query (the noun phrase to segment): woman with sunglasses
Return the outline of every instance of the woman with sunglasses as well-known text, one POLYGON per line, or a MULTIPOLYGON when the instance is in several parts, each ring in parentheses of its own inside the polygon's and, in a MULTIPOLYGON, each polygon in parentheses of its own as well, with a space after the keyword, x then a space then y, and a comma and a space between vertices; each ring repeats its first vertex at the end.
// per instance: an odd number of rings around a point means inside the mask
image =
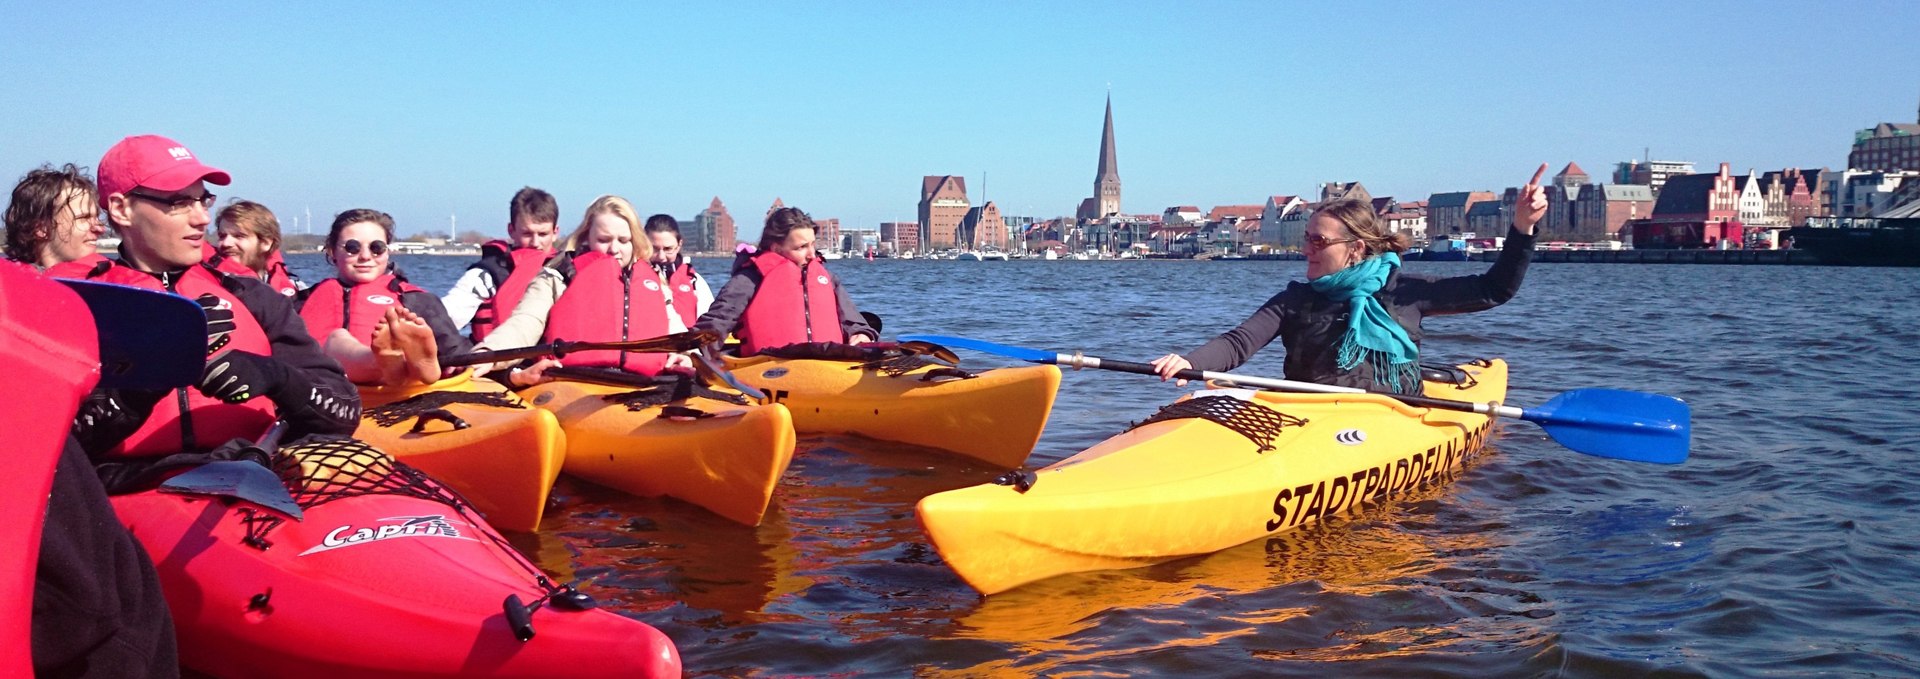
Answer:
POLYGON ((409 283, 391 263, 389 245, 395 234, 391 216, 369 208, 341 212, 333 221, 326 242, 326 256, 336 267, 338 275, 299 292, 295 298, 311 335, 320 340, 325 351, 345 368, 350 379, 359 384, 399 385, 411 380, 429 384, 444 377, 437 358, 441 353, 458 354, 471 350, 468 342, 451 321, 437 296, 409 283))
POLYGON ((1315 210, 1305 231, 1308 282, 1293 282, 1266 302, 1247 321, 1184 356, 1171 353, 1152 362, 1165 380, 1182 370, 1229 371, 1243 364, 1255 353, 1278 337, 1287 349, 1284 372, 1286 379, 1410 394, 1420 391, 1419 344, 1422 317, 1482 311, 1505 303, 1517 293, 1532 255, 1534 226, 1546 213, 1547 201, 1539 182, 1547 166, 1543 164, 1521 191, 1514 210, 1514 220, 1497 262, 1484 274, 1445 278, 1401 274, 1400 255, 1409 246, 1406 234, 1385 232, 1368 202, 1346 199, 1333 201, 1315 210))
MULTIPOLYGON (((668 279, 648 263, 653 253, 636 210, 625 198, 606 194, 589 205, 579 226, 558 246, 563 254, 553 259, 531 284, 507 320, 493 330, 475 350, 514 348, 561 339, 576 341, 615 341, 649 338, 687 330, 685 319, 671 311, 668 279)), ((511 369, 505 381, 516 388, 550 381, 544 370, 554 366, 607 367, 650 376, 669 371, 691 371, 692 360, 684 355, 595 351, 568 354, 564 359, 541 359, 522 369, 511 369)))

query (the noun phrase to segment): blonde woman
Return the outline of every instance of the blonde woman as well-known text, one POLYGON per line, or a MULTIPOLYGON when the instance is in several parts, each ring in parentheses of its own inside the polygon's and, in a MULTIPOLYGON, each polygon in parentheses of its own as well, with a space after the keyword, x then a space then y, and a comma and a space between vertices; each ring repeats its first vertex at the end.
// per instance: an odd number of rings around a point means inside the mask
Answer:
MULTIPOLYGON (((607 195, 594 200, 580 222, 561 244, 562 256, 552 261, 528 287, 526 293, 507 320, 491 332, 477 350, 514 348, 559 339, 578 341, 617 341, 646 338, 687 330, 683 320, 669 311, 666 283, 654 268, 644 263, 652 257, 651 245, 643 235, 643 222, 631 204, 622 197, 607 195)), ((583 352, 568 355, 564 360, 543 359, 526 368, 510 370, 508 380, 515 387, 529 386, 546 381, 545 370, 560 365, 616 368, 645 375, 692 368, 687 356, 612 352, 583 352)))

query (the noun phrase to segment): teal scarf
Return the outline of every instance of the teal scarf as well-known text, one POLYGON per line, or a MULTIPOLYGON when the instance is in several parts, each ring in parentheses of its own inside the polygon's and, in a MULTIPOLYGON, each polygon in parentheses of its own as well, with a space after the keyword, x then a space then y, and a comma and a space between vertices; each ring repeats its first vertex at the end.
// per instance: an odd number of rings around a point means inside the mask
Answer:
POLYGON ((1419 386, 1418 347, 1373 295, 1383 287, 1389 276, 1402 263, 1397 253, 1387 252, 1364 260, 1343 270, 1309 281, 1313 289, 1334 299, 1349 302, 1348 328, 1342 340, 1338 356, 1338 368, 1352 371, 1364 361, 1372 364, 1375 380, 1397 393, 1413 393, 1419 386))

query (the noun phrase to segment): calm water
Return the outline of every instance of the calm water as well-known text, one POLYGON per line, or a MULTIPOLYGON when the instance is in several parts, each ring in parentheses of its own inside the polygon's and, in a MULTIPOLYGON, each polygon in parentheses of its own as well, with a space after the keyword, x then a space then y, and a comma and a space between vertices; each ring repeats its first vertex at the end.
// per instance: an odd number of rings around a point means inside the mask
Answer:
MULTIPOLYGON (((762 527, 740 527, 674 502, 633 499, 564 478, 544 529, 515 543, 560 576, 599 578, 589 590, 605 604, 661 628, 678 643, 691 675, 834 676, 1425 675, 1920 675, 1920 464, 1919 273, 1911 269, 1626 265, 1536 265, 1519 299, 1494 311, 1429 321, 1425 350, 1431 359, 1503 356, 1513 364, 1512 402, 1534 406, 1563 390, 1603 386, 1675 394, 1694 405, 1694 457, 1677 468, 1586 457, 1561 449, 1530 423, 1509 422, 1459 482, 1294 536, 1157 567, 1063 577, 985 599, 971 592, 933 554, 913 519, 912 506, 924 494, 985 482, 998 472, 935 453, 856 440, 806 439, 762 527)), ((1193 347, 1236 323, 1305 266, 1296 262, 940 262, 883 260, 834 264, 863 307, 886 317, 887 333, 931 332, 1140 360, 1193 347)), ((1175 387, 1133 375, 1069 372, 1032 465, 1058 460, 1116 433, 1180 394, 1175 387)), ((444 291, 465 261, 417 256, 402 262, 422 285, 444 291)), ((1483 270, 1484 263, 1412 263, 1411 271, 1453 275, 1483 270)), ((1277 345, 1241 372, 1279 375, 1282 356, 1277 345)), ((324 270, 317 256, 292 262, 303 275, 324 270)), ((992 357, 965 355, 968 367, 998 365, 992 357)), ((725 262, 700 263, 720 283, 725 262)))

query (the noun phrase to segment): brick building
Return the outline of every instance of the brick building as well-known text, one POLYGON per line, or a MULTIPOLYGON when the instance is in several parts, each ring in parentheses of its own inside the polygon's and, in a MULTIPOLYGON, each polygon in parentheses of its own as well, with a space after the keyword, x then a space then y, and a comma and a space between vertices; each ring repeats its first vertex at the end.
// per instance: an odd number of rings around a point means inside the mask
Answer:
POLYGON ((1008 248, 1008 235, 1005 223, 995 203, 988 201, 984 206, 969 209, 955 237, 963 249, 975 249, 988 248, 1003 250, 1008 248))
POLYGON ((1881 123, 1875 127, 1857 132, 1855 141, 1848 160, 1848 168, 1853 170, 1880 171, 1920 170, 1920 124, 1894 123, 1881 123))
POLYGON ((1469 230, 1467 226, 1467 214, 1475 204, 1484 201, 1495 201, 1499 199, 1491 192, 1485 191, 1433 193, 1427 201, 1427 226, 1430 237, 1440 238, 1452 233, 1469 230))
POLYGON ((1668 178, 1655 203, 1653 214, 1649 218, 1629 222, 1635 249, 1690 249, 1719 247, 1723 243, 1740 243, 1743 238, 1743 227, 1738 218, 1741 194, 1727 163, 1721 163, 1717 173, 1680 175, 1668 178))
POLYGON ((919 251, 919 225, 915 222, 884 222, 879 225, 879 232, 878 236, 882 250, 890 254, 919 251))
POLYGON ((966 219, 970 206, 963 176, 923 176, 922 194, 919 204, 919 240, 924 251, 928 251, 959 247, 956 237, 962 222, 966 219))
POLYGON ((737 241, 735 222, 720 199, 716 195, 707 208, 694 217, 689 228, 683 230, 683 250, 689 252, 712 253, 726 253, 731 252, 737 241))

